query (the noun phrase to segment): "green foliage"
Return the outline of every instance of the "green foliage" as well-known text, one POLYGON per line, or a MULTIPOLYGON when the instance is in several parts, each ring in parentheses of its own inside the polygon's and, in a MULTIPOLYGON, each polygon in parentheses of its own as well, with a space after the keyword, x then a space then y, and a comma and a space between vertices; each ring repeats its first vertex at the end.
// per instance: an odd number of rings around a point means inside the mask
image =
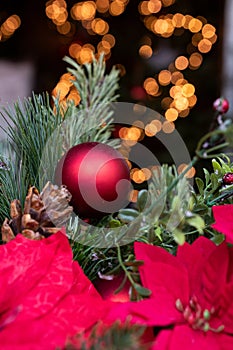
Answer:
POLYGON ((99 323, 96 327, 95 326, 88 337, 82 334, 78 334, 74 337, 70 339, 64 349, 67 350, 104 350, 108 349, 115 350, 144 350, 149 349, 149 344, 142 344, 141 337, 145 329, 144 327, 137 325, 133 325, 128 322, 122 325, 120 322, 116 322, 111 326, 107 327, 99 323))
POLYGON ((65 110, 60 108, 58 100, 51 102, 50 96, 46 93, 41 95, 32 94, 32 97, 17 101, 11 108, 3 108, 1 115, 8 125, 5 131, 6 141, 1 146, 0 160, 7 164, 7 169, 0 169, 0 201, 1 205, 0 212, 0 223, 4 220, 5 216, 9 216, 10 202, 14 199, 19 199, 23 205, 29 185, 35 185, 40 191, 48 180, 53 180, 56 166, 59 160, 68 149, 76 144, 87 141, 107 142, 111 133, 112 112, 110 106, 117 97, 116 92, 118 85, 119 74, 115 68, 107 75, 103 56, 98 60, 94 59, 93 63, 80 66, 70 58, 66 58, 67 62, 72 65, 74 69, 69 69, 76 78, 75 84, 79 91, 81 98, 81 103, 76 107, 71 101, 65 110))

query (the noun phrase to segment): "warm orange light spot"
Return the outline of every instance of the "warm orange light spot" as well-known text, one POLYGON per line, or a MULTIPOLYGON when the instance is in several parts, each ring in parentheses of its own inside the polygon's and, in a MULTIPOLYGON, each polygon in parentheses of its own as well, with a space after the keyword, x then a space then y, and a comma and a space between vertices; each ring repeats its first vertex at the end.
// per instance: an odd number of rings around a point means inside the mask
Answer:
POLYGON ((190 20, 188 25, 188 29, 193 33, 196 33, 200 31, 202 27, 203 24, 202 23, 199 19, 195 18, 194 18, 190 20))
POLYGON ((194 18, 190 15, 185 15, 184 18, 185 18, 183 26, 185 29, 189 29, 189 25, 190 21, 194 18))
POLYGON ((157 13, 161 10, 162 4, 160 0, 149 0, 148 3, 148 11, 151 13, 157 13))
POLYGON ((154 136, 157 132, 158 130, 155 124, 150 123, 146 125, 145 128, 145 135, 149 137, 150 137, 154 136))
POLYGON ((102 42, 104 42, 104 41, 109 43, 110 45, 110 47, 114 47, 115 43, 115 41, 116 41, 114 36, 110 34, 107 34, 103 36, 102 42))
POLYGON ((196 95, 191 95, 193 96, 188 97, 189 105, 189 107, 192 107, 190 108, 194 107, 197 102, 197 98, 196 95))
POLYGON ((90 47, 84 46, 83 46, 80 51, 79 56, 79 62, 82 64, 87 63, 92 61, 93 55, 93 51, 90 47))
POLYGON ((146 179, 146 177, 144 173, 141 169, 135 169, 134 173, 133 171, 131 175, 132 180, 136 183, 143 183, 146 179))
POLYGON ((158 84, 154 78, 147 78, 144 82, 143 87, 144 85, 144 88, 149 95, 156 96, 159 90, 159 88, 158 84))
POLYGON ((134 203, 138 202, 137 201, 138 195, 138 190, 132 190, 129 195, 129 201, 133 202, 134 203))
POLYGON ((148 45, 142 45, 139 50, 139 53, 141 57, 146 58, 150 58, 152 56, 153 52, 152 48, 148 45))
POLYGON ((110 3, 109 10, 110 14, 114 16, 116 16, 120 15, 124 12, 125 8, 125 7, 123 2, 119 0, 114 0, 114 1, 110 3))
POLYGON ((81 10, 81 19, 84 20, 90 20, 94 18, 96 11, 96 5, 94 1, 86 1, 82 3, 81 10))
POLYGON ((170 84, 171 80, 171 72, 168 70, 163 70, 159 72, 158 76, 158 80, 161 85, 165 86, 169 84, 170 84))
POLYGON ((174 108, 170 108, 166 110, 165 114, 165 118, 169 121, 175 121, 178 117, 178 111, 174 108))
POLYGON ((180 111, 179 112, 179 117, 184 118, 188 116, 190 111, 190 110, 188 107, 187 109, 180 111))
POLYGON ((164 97, 161 102, 161 107, 165 110, 169 108, 171 103, 172 103, 173 99, 170 97, 164 97))
POLYGON ((81 49, 81 45, 77 44, 78 43, 74 43, 70 45, 69 49, 69 53, 71 57, 76 58, 78 57, 81 49))
MULTIPOLYGON (((141 120, 137 120, 133 122, 133 126, 134 126, 138 128, 143 130, 144 128, 144 124, 141 120)), ((136 104, 135 106, 141 106, 137 104, 136 104)), ((144 107, 143 105, 142 107, 144 107)), ((135 112, 135 109, 134 110, 135 112)))
POLYGON ((60 99, 58 100, 63 100, 66 96, 68 93, 70 89, 70 83, 64 80, 62 80, 58 82, 52 93, 54 93, 52 94, 60 99))
POLYGON ((162 125, 161 121, 157 120, 159 119, 155 119, 150 122, 151 125, 155 125, 157 130, 158 133, 162 128, 162 125))
POLYGON ((172 5, 175 1, 176 0, 162 0, 162 3, 164 7, 167 7, 172 5))
POLYGON ((168 121, 164 121, 163 126, 162 124, 162 129, 164 133, 171 133, 175 130, 175 126, 173 122, 168 121))
POLYGON ((188 99, 186 97, 180 96, 174 100, 174 103, 175 109, 176 107, 178 111, 181 111, 187 109, 189 105, 188 99))
POLYGON ((96 4, 97 10, 98 12, 103 13, 107 12, 109 8, 109 0, 96 0, 96 4))
POLYGON ((169 92, 169 93, 172 98, 176 98, 174 97, 182 95, 182 87, 177 85, 172 87, 171 88, 169 92))
POLYGON ((148 7, 148 1, 143 1, 139 3, 138 7, 139 13, 146 16, 147 15, 151 14, 151 13, 148 7))
POLYGON ((97 34, 102 35, 106 34, 108 32, 109 28, 109 26, 107 22, 99 18, 96 18, 92 21, 91 26, 92 30, 97 34))
POLYGON ((81 99, 81 98, 76 88, 73 86, 70 90, 70 91, 67 97, 67 100, 72 100, 76 106, 77 105, 80 103, 81 99))
POLYGON ((174 26, 174 27, 179 28, 183 27, 184 23, 185 23, 185 19, 184 15, 180 13, 176 13, 172 18, 172 22, 174 26))
POLYGON ((137 141, 140 138, 141 134, 141 130, 139 128, 135 127, 131 127, 128 129, 127 136, 126 138, 133 141, 137 141))
POLYGON ((182 94, 186 97, 192 97, 190 96, 194 95, 195 91, 195 88, 193 84, 188 84, 190 83, 186 84, 182 87, 182 94))
POLYGON ((122 127, 121 129, 120 127, 119 133, 119 137, 122 139, 126 139, 127 138, 128 128, 126 127, 122 127))
MULTIPOLYGON (((194 177, 194 176, 196 172, 195 168, 193 167, 191 167, 185 174, 184 176, 188 178, 190 178, 194 177)), ((178 168, 178 174, 180 174, 185 171, 186 171, 186 170, 188 166, 187 164, 183 163, 179 165, 178 168)))
POLYGON ((143 168, 140 170, 142 170, 145 176, 145 179, 146 181, 150 179, 151 177, 151 170, 147 168, 143 168))
POLYGON ((59 33, 65 35, 69 33, 71 29, 71 25, 70 22, 66 21, 68 22, 66 22, 63 24, 59 26, 57 26, 57 29, 59 33))
POLYGON ((192 53, 189 59, 190 68, 192 69, 196 69, 199 68, 199 67, 202 63, 203 59, 202 55, 199 53, 192 53))
POLYGON ((213 25, 209 24, 205 24, 202 29, 202 34, 204 38, 209 39, 213 37, 216 31, 216 29, 213 25))
POLYGON ((198 46, 198 50, 202 53, 206 53, 210 51, 212 47, 212 43, 207 39, 203 39, 199 42, 198 46))
POLYGON ((176 83, 179 79, 183 79, 183 75, 182 73, 178 71, 174 71, 172 74, 171 78, 171 82, 174 84, 176 84, 176 83))
POLYGON ((180 70, 183 70, 187 68, 189 63, 188 59, 184 56, 180 56, 176 58, 175 63, 175 67, 180 70))

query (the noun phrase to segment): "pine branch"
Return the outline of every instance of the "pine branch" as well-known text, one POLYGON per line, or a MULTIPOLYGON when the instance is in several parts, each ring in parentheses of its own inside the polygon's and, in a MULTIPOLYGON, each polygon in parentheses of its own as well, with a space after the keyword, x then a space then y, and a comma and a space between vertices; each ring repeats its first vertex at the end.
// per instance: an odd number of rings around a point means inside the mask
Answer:
POLYGON ((115 350, 144 350, 149 349, 149 344, 142 344, 141 337, 146 328, 138 325, 133 325, 128 322, 121 324, 120 322, 116 322, 111 326, 105 326, 100 323, 95 326, 88 337, 83 334, 78 334, 77 336, 70 339, 64 349, 67 350, 104 350, 108 349, 115 350))
POLYGON ((1 150, 0 157, 4 159, 8 165, 8 171, 0 171, 0 179, 1 183, 0 194, 1 209, 0 214, 1 221, 9 211, 10 201, 17 198, 23 203, 29 186, 34 185, 41 191, 47 181, 54 182, 54 174, 58 161, 67 150, 77 144, 89 141, 106 142, 115 147, 119 141, 110 140, 112 117, 111 103, 117 99, 116 91, 118 87, 119 72, 114 68, 107 74, 104 60, 102 55, 99 60, 94 59, 93 63, 80 66, 73 60, 65 57, 66 62, 72 65, 73 69, 69 69, 75 77, 75 84, 81 96, 81 103, 77 107, 70 101, 65 110, 60 106, 58 100, 54 100, 52 108, 50 96, 46 93, 42 95, 32 94, 32 97, 17 101, 12 108, 4 108, 1 114, 7 125, 5 132, 10 151, 1 150))

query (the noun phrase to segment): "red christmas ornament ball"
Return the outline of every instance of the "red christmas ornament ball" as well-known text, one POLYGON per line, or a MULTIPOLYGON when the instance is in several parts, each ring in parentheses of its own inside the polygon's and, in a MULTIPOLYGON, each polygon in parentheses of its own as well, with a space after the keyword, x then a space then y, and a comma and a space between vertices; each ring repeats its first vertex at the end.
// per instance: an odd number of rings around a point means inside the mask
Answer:
POLYGON ((228 185, 229 185, 233 184, 233 173, 229 172, 230 173, 226 173, 223 177, 222 179, 223 183, 223 184, 228 185))
POLYGON ((84 219, 99 217, 116 212, 127 205, 129 201, 128 196, 131 188, 129 168, 126 161, 118 151, 108 145, 97 142, 86 142, 72 147, 63 157, 57 167, 55 178, 60 178, 60 182, 67 187, 72 196, 70 204, 72 205, 76 214, 80 217, 84 219))
POLYGON ((221 114, 226 113, 228 111, 229 107, 229 101, 226 99, 222 97, 221 97, 219 98, 218 98, 214 101, 213 106, 214 110, 220 113, 221 114))

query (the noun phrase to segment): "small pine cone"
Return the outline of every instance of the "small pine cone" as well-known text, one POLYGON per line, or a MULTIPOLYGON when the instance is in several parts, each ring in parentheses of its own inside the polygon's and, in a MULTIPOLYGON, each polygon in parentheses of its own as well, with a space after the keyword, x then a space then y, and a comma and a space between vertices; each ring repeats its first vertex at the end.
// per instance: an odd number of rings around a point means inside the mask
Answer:
POLYGON ((64 186, 59 187, 48 182, 43 189, 41 193, 33 186, 29 188, 25 201, 23 211, 19 200, 12 200, 10 207, 10 220, 6 219, 1 227, 2 239, 5 243, 11 240, 19 233, 30 239, 38 240, 49 236, 58 231, 67 221, 72 213, 73 209, 69 204, 72 196, 64 186))

